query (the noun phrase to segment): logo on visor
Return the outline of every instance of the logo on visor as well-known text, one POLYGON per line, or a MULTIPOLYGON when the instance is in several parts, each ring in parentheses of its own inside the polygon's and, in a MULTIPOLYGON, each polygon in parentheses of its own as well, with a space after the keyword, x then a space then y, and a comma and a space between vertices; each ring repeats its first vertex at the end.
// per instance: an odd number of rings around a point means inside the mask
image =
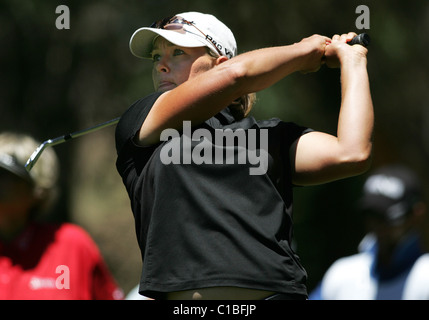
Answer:
POLYGON ((226 56, 227 56, 230 60, 233 56, 232 52, 227 49, 226 46, 224 49, 223 46, 219 43, 215 41, 212 36, 208 35, 206 35, 206 40, 210 41, 215 47, 217 50, 217 51, 221 53, 224 50, 226 56))

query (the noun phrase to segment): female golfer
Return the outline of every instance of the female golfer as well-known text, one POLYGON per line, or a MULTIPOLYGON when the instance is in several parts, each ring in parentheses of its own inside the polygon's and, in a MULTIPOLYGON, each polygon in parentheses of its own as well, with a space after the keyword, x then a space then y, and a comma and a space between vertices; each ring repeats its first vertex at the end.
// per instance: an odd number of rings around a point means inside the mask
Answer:
POLYGON ((314 35, 291 45, 260 49, 238 55, 235 39, 230 29, 212 15, 193 12, 186 12, 153 23, 150 27, 140 28, 131 36, 130 49, 135 56, 152 60, 154 93, 134 103, 122 116, 116 131, 117 167, 130 197, 143 264, 139 293, 157 299, 307 299, 305 270, 291 248, 292 226, 292 187, 319 184, 360 174, 368 169, 372 146, 373 112, 367 68, 367 50, 364 46, 347 44, 356 34, 351 33, 329 37, 314 35), (324 133, 277 119, 258 121, 248 115, 253 101, 253 94, 274 84, 294 72, 316 72, 323 65, 341 69, 342 96, 336 136, 324 133))

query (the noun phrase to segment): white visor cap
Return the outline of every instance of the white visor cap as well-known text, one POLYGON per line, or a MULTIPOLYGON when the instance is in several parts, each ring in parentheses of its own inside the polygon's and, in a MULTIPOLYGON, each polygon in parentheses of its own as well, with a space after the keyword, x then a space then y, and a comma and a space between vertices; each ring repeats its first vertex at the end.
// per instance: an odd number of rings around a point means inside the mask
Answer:
POLYGON ((173 19, 166 19, 162 28, 152 27, 144 27, 136 30, 131 37, 129 45, 131 53, 137 57, 151 59, 154 40, 159 36, 178 46, 185 47, 207 47, 216 54, 225 56, 231 58, 237 55, 237 45, 233 34, 229 28, 215 17, 213 15, 196 12, 186 12, 175 15, 173 19))

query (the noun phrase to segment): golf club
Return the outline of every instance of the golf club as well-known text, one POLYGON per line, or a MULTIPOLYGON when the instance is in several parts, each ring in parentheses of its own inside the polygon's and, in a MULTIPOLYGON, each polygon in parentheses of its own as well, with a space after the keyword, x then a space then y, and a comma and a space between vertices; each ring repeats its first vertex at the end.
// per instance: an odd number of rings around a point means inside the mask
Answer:
POLYGON ((113 119, 89 128, 72 133, 67 134, 62 136, 44 141, 32 154, 26 163, 25 167, 28 172, 32 169, 44 150, 48 147, 57 145, 78 137, 84 135, 94 132, 106 127, 114 125, 118 123, 120 119, 120 117, 113 119))

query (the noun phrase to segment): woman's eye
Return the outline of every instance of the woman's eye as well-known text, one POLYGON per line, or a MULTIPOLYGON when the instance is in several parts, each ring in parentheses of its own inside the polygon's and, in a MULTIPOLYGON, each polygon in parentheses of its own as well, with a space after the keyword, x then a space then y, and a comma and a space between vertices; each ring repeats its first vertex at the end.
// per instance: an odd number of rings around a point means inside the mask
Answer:
POLYGON ((159 61, 161 56, 158 54, 154 54, 152 57, 152 61, 155 62, 159 61))
POLYGON ((184 54, 184 51, 180 49, 176 49, 175 48, 174 53, 175 56, 184 54))

